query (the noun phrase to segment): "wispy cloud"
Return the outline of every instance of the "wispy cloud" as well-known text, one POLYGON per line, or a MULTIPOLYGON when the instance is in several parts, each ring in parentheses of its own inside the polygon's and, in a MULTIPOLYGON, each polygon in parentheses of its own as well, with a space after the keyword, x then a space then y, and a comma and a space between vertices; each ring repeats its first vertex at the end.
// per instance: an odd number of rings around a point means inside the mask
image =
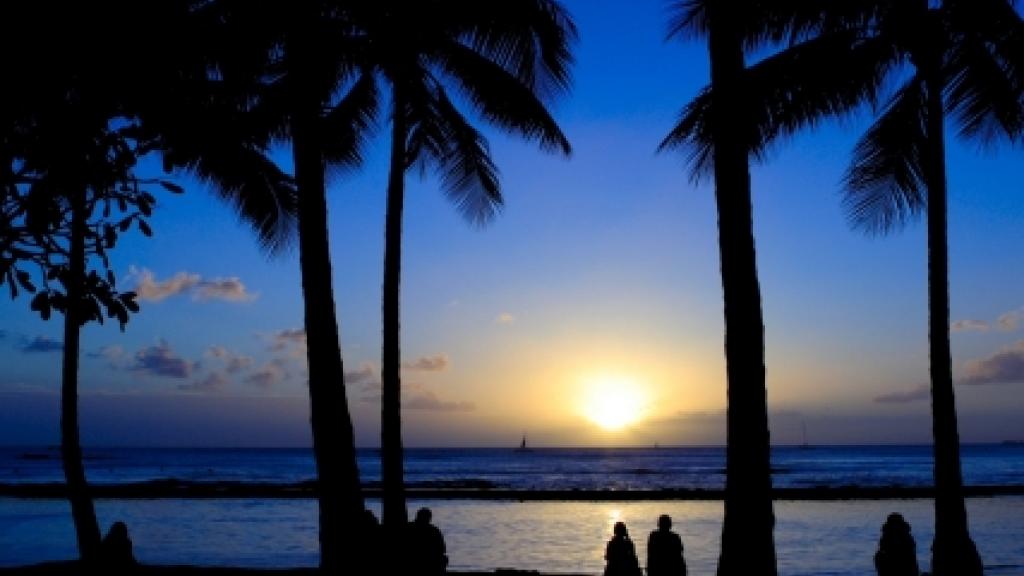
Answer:
POLYGON ((502 312, 495 318, 494 323, 501 325, 510 325, 516 323, 516 317, 512 314, 508 312, 502 312))
POLYGON ((1024 308, 1005 313, 998 317, 996 323, 1000 330, 1007 331, 1016 331, 1020 325, 1021 321, 1024 316, 1024 308))
POLYGON ((102 347, 95 351, 87 353, 88 358, 105 359, 111 368, 119 368, 126 356, 125 349, 119 345, 108 345, 102 347))
POLYGON ((965 363, 962 377, 957 381, 961 384, 970 385, 995 384, 1017 384, 1024 383, 1024 340, 1021 340, 996 352, 985 358, 969 361, 965 363))
POLYGON ((438 354, 433 356, 426 356, 418 358, 414 360, 402 363, 402 367, 409 370, 426 371, 443 371, 447 369, 449 365, 449 357, 445 354, 438 354))
POLYGON ((368 362, 364 362, 357 370, 351 371, 346 371, 344 376, 346 385, 361 385, 374 384, 379 385, 378 375, 374 365, 368 362))
POLYGON ((244 379, 244 382, 265 389, 275 386, 283 381, 287 375, 285 370, 280 362, 272 360, 264 364, 244 379))
POLYGON ((957 320, 952 323, 950 328, 952 333, 965 332, 988 332, 993 331, 1012 332, 1018 330, 1024 318, 1024 308, 1019 308, 1002 314, 993 322, 983 320, 971 319, 957 320))
POLYGON ((237 277, 205 279, 198 274, 181 271, 166 280, 157 280, 153 272, 147 269, 138 270, 133 269, 131 274, 138 279, 134 290, 141 301, 158 302, 177 295, 190 294, 193 300, 202 302, 216 300, 231 302, 247 302, 255 299, 257 295, 249 292, 243 282, 237 277))
POLYGON ((300 357, 306 355, 307 338, 305 330, 301 328, 285 329, 272 333, 269 337, 271 350, 276 352, 289 351, 291 356, 296 357, 300 357))
POLYGON ((990 326, 988 322, 974 319, 965 319, 953 322, 950 329, 952 333, 969 332, 986 332, 990 330, 990 326))
POLYGON ((215 300, 219 300, 231 302, 247 302, 256 299, 258 295, 248 292, 247 288, 238 277, 227 277, 200 281, 195 290, 194 299, 200 301, 215 300))
POLYGON ((203 378, 186 384, 181 384, 177 386, 178 390, 196 393, 211 393, 221 391, 228 386, 229 380, 222 372, 212 372, 203 378))
POLYGON ((403 407, 410 410, 416 410, 446 412, 468 412, 476 409, 475 403, 464 401, 449 401, 440 399, 435 392, 425 390, 420 392, 410 395, 403 404, 403 407))
POLYGON ((42 353, 61 352, 63 349, 63 342, 44 336, 37 336, 24 342, 20 348, 22 352, 29 353, 42 353))
POLYGON ((154 376, 182 379, 190 378, 195 367, 195 363, 182 358, 175 353, 167 342, 162 340, 158 345, 148 347, 138 351, 134 356, 134 363, 130 368, 130 370, 154 376))
POLYGON ((220 360, 224 365, 226 372, 230 374, 235 374, 247 369, 254 365, 254 359, 249 356, 235 353, 222 346, 212 346, 207 349, 206 354, 211 357, 220 360))
POLYGON ((874 398, 874 402, 886 404, 896 404, 911 403, 929 399, 930 395, 930 390, 927 384, 922 384, 908 390, 897 391, 880 395, 874 398))

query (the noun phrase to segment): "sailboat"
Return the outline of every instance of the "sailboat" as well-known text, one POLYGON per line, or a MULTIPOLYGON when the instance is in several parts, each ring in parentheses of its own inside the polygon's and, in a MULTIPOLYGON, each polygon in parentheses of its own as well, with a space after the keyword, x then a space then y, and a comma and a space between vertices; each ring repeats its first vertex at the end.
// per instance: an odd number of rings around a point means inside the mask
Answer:
POLYGON ((804 450, 811 449, 807 441, 807 431, 806 422, 803 420, 801 420, 802 432, 802 443, 799 448, 804 450))
POLYGON ((529 452, 531 449, 527 445, 527 441, 525 433, 522 437, 521 442, 519 446, 516 450, 516 452, 529 452))

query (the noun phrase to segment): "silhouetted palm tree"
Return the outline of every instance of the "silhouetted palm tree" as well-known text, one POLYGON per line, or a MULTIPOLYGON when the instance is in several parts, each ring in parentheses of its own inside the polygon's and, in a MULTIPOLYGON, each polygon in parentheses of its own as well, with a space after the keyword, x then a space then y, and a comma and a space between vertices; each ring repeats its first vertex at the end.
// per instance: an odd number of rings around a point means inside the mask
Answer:
MULTIPOLYGON (((100 534, 82 463, 78 424, 77 392, 80 327, 90 321, 102 321, 105 313, 125 326, 130 311, 138 311, 131 293, 117 293, 106 255, 120 232, 133 223, 149 236, 146 221, 155 199, 141 189, 132 171, 139 156, 156 149, 166 152, 165 168, 188 168, 220 185, 217 191, 234 202, 241 216, 251 222, 266 247, 280 247, 286 241, 294 202, 290 179, 264 158, 262 150, 243 138, 223 139, 223 134, 238 135, 224 106, 209 115, 215 122, 202 125, 188 122, 199 109, 189 105, 190 88, 209 80, 205 63, 177 55, 172 67, 153 51, 173 45, 175 37, 157 38, 158 31, 183 32, 173 24, 183 24, 191 17, 186 3, 167 3, 142 9, 132 2, 72 6, 39 2, 26 6, 5 6, 5 22, 16 22, 22 32, 13 37, 23 44, 8 47, 7 54, 22 50, 34 57, 13 60, 6 72, 26 83, 8 101, 3 124, 4 172, 18 172, 5 192, 4 202, 15 207, 3 217, 16 219, 20 235, 10 245, 22 248, 6 266, 24 288, 35 291, 18 259, 42 269, 44 288, 32 299, 32 308, 48 319, 52 308, 65 313, 61 397, 61 448, 67 486, 81 558, 89 562, 99 556, 100 534), (53 51, 46 30, 25 31, 36 23, 64 30, 63 40, 77 49, 71 52, 53 51), (200 156, 182 146, 186 132, 192 141, 203 139, 205 148, 200 156), (97 255, 107 274, 88 271, 88 260, 97 255), (120 205, 119 226, 112 224, 110 204, 120 205), (226 155, 235 161, 214 171, 208 170, 226 155), (175 95, 175 100, 155 90, 160 87, 175 95), (189 68, 198 74, 191 77, 179 74, 189 68), (221 158, 211 155, 218 142, 221 158), (216 134, 205 139, 206 129, 216 134)), ((174 183, 152 180, 172 190, 181 191, 174 183)))
POLYGON ((743 16, 745 5, 708 0, 677 3, 670 34, 707 36, 714 101, 706 108, 706 124, 694 126, 681 121, 659 146, 663 149, 693 145, 695 128, 705 138, 694 152, 697 168, 713 166, 718 220, 720 261, 724 300, 727 389, 727 432, 725 506, 718 576, 753 574, 771 576, 777 573, 773 535, 774 519, 772 503, 764 357, 764 327, 753 234, 751 191, 746 134, 743 76, 745 70, 743 16))
POLYGON ((567 12, 554 0, 529 0, 513 3, 386 0, 362 3, 353 12, 354 23, 365 35, 365 57, 391 90, 391 149, 387 193, 383 290, 382 405, 381 410, 383 509, 383 525, 390 530, 404 525, 407 520, 404 490, 401 427, 399 296, 401 268, 401 240, 406 170, 415 165, 431 165, 439 171, 443 189, 466 219, 479 226, 493 218, 503 202, 498 177, 486 140, 455 105, 448 93, 457 92, 486 121, 502 130, 539 142, 542 148, 570 154, 570 145, 545 107, 545 100, 569 87, 570 44, 575 39, 575 28, 567 12))
POLYGON ((982 574, 982 561, 970 536, 964 499, 950 351, 947 214, 947 192, 944 125, 948 116, 954 120, 962 137, 990 141, 1000 136, 1019 137, 1024 126, 1024 109, 1021 98, 1024 78, 1017 71, 1024 66, 1024 24, 1008 0, 992 0, 980 2, 893 2, 885 4, 876 22, 877 33, 898 49, 898 57, 910 60, 913 70, 883 107, 877 119, 855 147, 853 161, 844 181, 846 194, 845 203, 853 224, 872 233, 887 233, 901 226, 907 219, 924 214, 927 221, 929 330, 935 496, 935 537, 932 547, 932 572, 937 576, 973 576, 982 574))
MULTIPOLYGON (((892 231, 912 217, 926 212, 928 219, 930 353, 935 451, 936 529, 932 561, 934 574, 981 574, 982 565, 969 534, 963 495, 949 341, 945 160, 943 127, 947 113, 958 123, 962 137, 988 142, 1002 135, 1018 139, 1024 126, 1021 96, 1024 85, 1024 26, 1010 1, 996 0, 970 3, 955 1, 854 0, 819 6, 798 0, 774 3, 759 29, 761 34, 800 42, 747 68, 743 76, 747 147, 758 158, 777 137, 784 136, 827 117, 845 115, 865 102, 876 106, 881 92, 892 81, 900 85, 882 106, 878 118, 856 147, 853 162, 845 178, 846 204, 853 224, 875 233, 892 231)), ((693 158, 700 168, 708 168, 713 123, 713 86, 689 105, 679 126, 680 142, 695 145, 693 158)))
POLYGON ((353 41, 355 30, 351 27, 350 2, 335 0, 300 2, 278 1, 216 0, 205 8, 223 42, 216 49, 219 67, 245 82, 246 77, 258 80, 250 89, 255 105, 243 115, 247 123, 260 127, 274 140, 290 142, 298 201, 298 238, 307 350, 313 449, 317 472, 320 531, 321 569, 334 573, 361 555, 349 533, 362 517, 364 507, 356 458, 353 429, 346 392, 330 261, 325 171, 328 166, 353 166, 360 162, 359 146, 373 119, 377 95, 373 78, 361 78, 353 41))

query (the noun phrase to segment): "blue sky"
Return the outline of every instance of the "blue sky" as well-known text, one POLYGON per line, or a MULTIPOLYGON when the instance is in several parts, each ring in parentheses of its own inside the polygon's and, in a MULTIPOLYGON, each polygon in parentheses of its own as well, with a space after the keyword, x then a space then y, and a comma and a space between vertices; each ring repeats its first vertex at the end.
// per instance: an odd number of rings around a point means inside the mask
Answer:
MULTIPOLYGON (((575 150, 571 160, 543 155, 534 146, 488 131, 506 195, 506 209, 492 225, 479 230, 464 223, 431 178, 408 177, 402 310, 406 440, 409 445, 500 445, 514 443, 525 430, 537 444, 715 444, 724 440, 725 389, 716 220, 711 183, 692 184, 678 155, 654 152, 684 103, 707 81, 706 51, 701 44, 664 41, 665 4, 658 0, 622 3, 582 0, 567 2, 580 30, 574 88, 554 109, 575 150), (608 433, 588 420, 581 406, 597 381, 635 389, 643 400, 643 416, 623 430, 608 433)), ((268 258, 227 207, 189 181, 185 196, 162 195, 152 221, 155 238, 131 237, 113 256, 121 283, 150 295, 122 335, 115 326, 85 328, 81 377, 84 440, 93 444, 306 445, 309 432, 301 334, 301 305, 296 251, 268 258)), ((854 141, 867 125, 867 114, 784 142, 753 174, 756 234, 767 338, 769 399, 774 442, 798 442, 803 421, 812 442, 924 442, 930 439, 927 398, 919 392, 927 377, 925 229, 921 222, 889 237, 871 238, 848 228, 840 205, 839 182, 854 141)), ((986 151, 949 139, 951 280, 954 368, 964 441, 1024 439, 1024 255, 1024 197, 1020 192, 1020 149, 1005 144, 986 151)), ((387 140, 383 131, 374 139, 362 171, 333 177, 329 192, 333 267, 349 396, 360 445, 377 444, 380 301, 387 140)), ((61 337, 59 321, 44 322, 28 310, 28 300, 0 300, 0 443, 55 443, 60 354, 45 350, 61 337)), ((288 166, 288 150, 279 150, 275 158, 288 166)))

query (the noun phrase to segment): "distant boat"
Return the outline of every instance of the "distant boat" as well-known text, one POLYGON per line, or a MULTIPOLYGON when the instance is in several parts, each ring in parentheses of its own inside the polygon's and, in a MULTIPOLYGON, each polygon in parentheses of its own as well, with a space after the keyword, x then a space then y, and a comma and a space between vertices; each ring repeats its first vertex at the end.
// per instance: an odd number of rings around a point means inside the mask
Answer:
POLYGON ((527 446, 527 441, 525 433, 522 438, 521 442, 519 446, 516 450, 518 452, 527 452, 532 450, 527 446))
POLYGON ((799 448, 804 450, 811 449, 807 441, 807 431, 806 422, 803 420, 801 420, 802 432, 802 443, 799 448))

